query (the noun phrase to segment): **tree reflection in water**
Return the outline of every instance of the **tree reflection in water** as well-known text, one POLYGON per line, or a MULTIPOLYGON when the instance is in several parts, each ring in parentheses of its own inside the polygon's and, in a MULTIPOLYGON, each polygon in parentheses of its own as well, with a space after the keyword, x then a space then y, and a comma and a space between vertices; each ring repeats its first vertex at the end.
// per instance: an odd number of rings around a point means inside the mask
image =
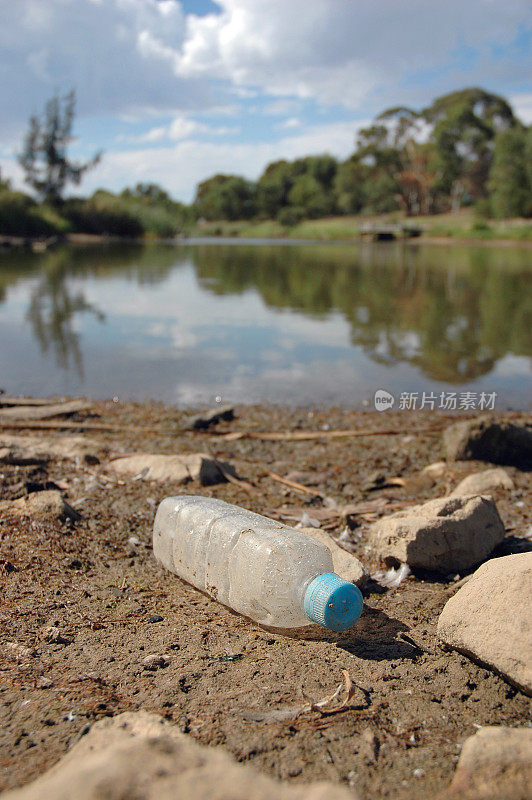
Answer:
MULTIPOLYGON (((105 324, 103 312, 86 300, 82 280, 102 281, 98 291, 105 291, 105 281, 111 278, 123 281, 125 294, 129 284, 146 287, 164 283, 174 270, 192 267, 198 283, 199 308, 202 294, 238 295, 250 290, 259 294, 267 306, 281 312, 285 309, 321 320, 337 313, 348 322, 351 342, 375 362, 386 365, 405 363, 415 366, 424 377, 454 385, 465 384, 490 373, 505 355, 532 357, 532 307, 530 250, 525 247, 438 246, 390 244, 284 246, 235 244, 230 246, 213 244, 176 247, 114 245, 59 248, 40 256, 28 253, 3 255, 0 271, 0 304, 6 300, 7 288, 30 276, 39 278, 31 292, 26 318, 43 351, 53 350, 58 366, 83 372, 79 317, 88 314, 105 324)), ((146 315, 157 315, 159 309, 147 307, 146 315)), ((238 318, 226 322, 238 326, 238 318)), ((206 321, 198 317, 197 326, 206 321)))
POLYGON ((350 248, 331 245, 294 248, 243 246, 199 247, 193 251, 197 274, 207 290, 220 294, 239 293, 254 287, 270 307, 297 310, 320 318, 339 311, 349 323, 351 341, 375 361, 387 365, 407 362, 419 368, 423 375, 435 380, 458 385, 490 373, 497 361, 508 354, 532 357, 532 296, 530 292, 530 251, 524 248, 396 245, 364 245, 350 248))
POLYGON ((73 365, 79 376, 83 377, 83 361, 79 334, 76 330, 76 321, 81 314, 90 314, 101 323, 105 323, 105 314, 95 306, 87 301, 84 292, 79 288, 74 291, 68 281, 77 277, 107 277, 118 274, 125 278, 134 280, 140 285, 151 285, 161 282, 178 260, 170 248, 164 250, 127 245, 118 247, 60 248, 49 252, 36 264, 41 279, 32 291, 26 317, 43 353, 53 348, 57 365, 65 370, 73 365))

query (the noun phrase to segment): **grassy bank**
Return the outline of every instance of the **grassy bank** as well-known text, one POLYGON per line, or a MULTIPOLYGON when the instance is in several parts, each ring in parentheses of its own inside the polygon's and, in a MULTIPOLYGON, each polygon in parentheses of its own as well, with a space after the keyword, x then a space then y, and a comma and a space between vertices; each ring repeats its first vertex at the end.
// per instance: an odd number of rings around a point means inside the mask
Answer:
POLYGON ((126 190, 119 195, 101 190, 97 191, 89 198, 71 198, 54 207, 38 203, 30 196, 22 192, 13 191, 6 185, 0 183, 0 236, 8 237, 37 238, 73 234, 119 237, 129 239, 139 238, 158 239, 170 238, 189 231, 193 223, 193 216, 190 207, 174 201, 165 193, 156 187, 138 187, 134 190, 126 190))
POLYGON ((359 238, 364 224, 394 224, 401 223, 422 228, 423 237, 475 240, 501 240, 532 241, 532 221, 523 219, 497 220, 488 220, 480 218, 470 209, 459 212, 412 218, 406 218, 396 214, 383 215, 376 217, 352 215, 311 220, 305 220, 293 226, 283 226, 277 220, 255 221, 218 221, 197 223, 192 229, 192 236, 256 238, 279 238, 312 239, 322 241, 347 241, 359 238))

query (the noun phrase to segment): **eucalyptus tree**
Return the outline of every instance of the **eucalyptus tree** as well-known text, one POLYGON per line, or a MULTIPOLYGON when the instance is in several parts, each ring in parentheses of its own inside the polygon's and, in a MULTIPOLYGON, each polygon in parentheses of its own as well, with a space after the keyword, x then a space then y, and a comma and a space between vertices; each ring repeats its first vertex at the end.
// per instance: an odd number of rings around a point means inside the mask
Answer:
POLYGON ((101 158, 101 151, 85 162, 71 160, 68 156, 68 149, 73 140, 72 131, 75 113, 75 92, 73 90, 62 98, 57 93, 47 102, 43 114, 31 116, 22 151, 17 158, 25 173, 25 180, 36 192, 42 200, 56 206, 61 203, 65 188, 68 183, 78 185, 86 172, 97 164, 101 158))

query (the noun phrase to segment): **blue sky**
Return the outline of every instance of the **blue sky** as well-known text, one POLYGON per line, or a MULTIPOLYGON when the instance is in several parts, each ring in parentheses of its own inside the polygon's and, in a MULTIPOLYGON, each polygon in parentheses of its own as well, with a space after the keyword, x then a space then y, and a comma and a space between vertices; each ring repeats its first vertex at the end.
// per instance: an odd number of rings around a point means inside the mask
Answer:
POLYGON ((255 179, 269 161, 327 151, 343 159, 353 150, 357 130, 390 105, 410 105, 420 109, 438 95, 466 86, 477 85, 509 97, 519 117, 532 124, 532 7, 529 0, 403 0, 219 0, 16 0, 0 0, 0 60, 3 79, 0 85, 0 163, 2 174, 23 185, 15 157, 30 114, 41 110, 48 96, 76 87, 78 102, 73 152, 81 157, 103 148, 105 152, 101 165, 87 176, 79 191, 86 193, 100 187, 118 190, 141 181, 160 182, 176 199, 191 201, 197 183, 217 172, 237 173, 255 179))

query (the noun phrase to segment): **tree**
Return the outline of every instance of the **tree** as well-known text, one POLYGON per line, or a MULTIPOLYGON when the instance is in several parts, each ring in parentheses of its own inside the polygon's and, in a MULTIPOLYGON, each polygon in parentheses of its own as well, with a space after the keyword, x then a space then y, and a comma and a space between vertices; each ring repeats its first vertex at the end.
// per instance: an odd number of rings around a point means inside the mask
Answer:
POLYGON ((397 176, 402 168, 400 154, 394 144, 394 138, 390 133, 387 126, 379 123, 360 130, 357 139, 357 149, 353 157, 365 169, 364 196, 367 209, 375 213, 384 213, 398 209, 399 186, 397 176))
POLYGON ((306 173, 297 177, 288 195, 288 200, 290 205, 304 210, 307 216, 311 218, 317 218, 331 213, 333 209, 333 205, 334 199, 332 193, 325 190, 323 186, 312 174, 306 173))
POLYGON ((276 217, 279 211, 288 204, 288 195, 295 179, 294 166, 285 160, 269 163, 257 183, 257 206, 260 213, 267 217, 271 218, 276 217))
POLYGON ((532 188, 529 183, 529 177, 527 173, 526 148, 526 129, 520 126, 500 132, 496 137, 493 158, 493 164, 490 175, 489 186, 491 193, 491 206, 496 217, 509 217, 522 216, 532 211, 532 188))
POLYGON ((355 155, 351 157, 339 165, 334 183, 335 199, 336 206, 341 213, 346 214, 354 214, 360 212, 366 203, 365 185, 365 181, 367 177, 367 168, 359 162, 355 155))
POLYGON ((240 176, 218 174, 200 183, 197 188, 196 197, 194 201, 198 215, 208 220, 231 220, 248 219, 254 216, 256 211, 255 200, 255 187, 253 183, 240 176))
POLYGON ((72 141, 72 130, 75 108, 75 93, 73 89, 69 94, 61 98, 57 94, 47 102, 44 113, 41 117, 33 115, 29 121, 29 128, 25 138, 22 152, 18 155, 18 160, 25 172, 25 180, 40 196, 43 200, 53 205, 60 205, 66 184, 71 183, 78 185, 86 171, 95 166, 101 158, 101 153, 97 153, 93 158, 84 163, 68 160, 67 150, 72 141))
POLYGON ((391 159, 392 176, 396 183, 397 189, 396 200, 408 215, 428 214, 432 207, 434 175, 431 169, 432 144, 419 142, 419 138, 422 130, 421 115, 414 110, 404 107, 395 107, 384 112, 376 119, 388 129, 387 139, 397 156, 397 160, 391 159))
POLYGON ((432 128, 431 139, 434 143, 436 151, 434 169, 437 176, 436 187, 442 194, 450 198, 451 208, 456 211, 466 199, 475 200, 486 196, 488 179, 493 157, 493 142, 497 133, 515 125, 516 121, 510 106, 503 98, 478 88, 469 88, 448 94, 436 99, 433 104, 422 112, 424 119, 432 128))

